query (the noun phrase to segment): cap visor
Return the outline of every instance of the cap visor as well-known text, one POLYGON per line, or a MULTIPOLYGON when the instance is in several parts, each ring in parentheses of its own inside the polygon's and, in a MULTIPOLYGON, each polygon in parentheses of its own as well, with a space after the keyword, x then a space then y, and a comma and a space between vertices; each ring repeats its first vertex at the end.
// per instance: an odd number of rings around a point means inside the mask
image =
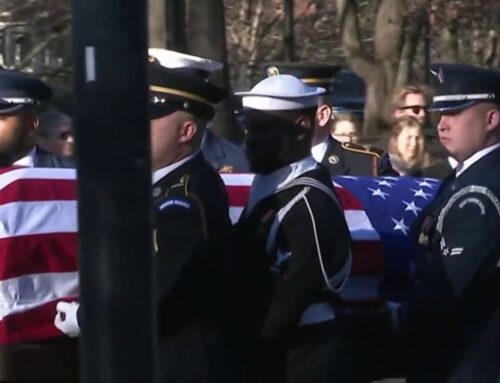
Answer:
POLYGON ((159 105, 153 104, 149 104, 148 107, 148 115, 150 120, 152 120, 160 118, 171 114, 175 112, 183 109, 181 106, 177 105, 165 104, 159 105))
POLYGON ((435 102, 431 105, 429 109, 430 111, 449 112, 457 112, 477 104, 477 101, 464 100, 460 101, 441 101, 435 102))
POLYGON ((18 111, 24 107, 25 106, 27 105, 23 104, 19 104, 15 105, 9 104, 1 104, 0 102, 0 115, 4 115, 14 113, 18 111))

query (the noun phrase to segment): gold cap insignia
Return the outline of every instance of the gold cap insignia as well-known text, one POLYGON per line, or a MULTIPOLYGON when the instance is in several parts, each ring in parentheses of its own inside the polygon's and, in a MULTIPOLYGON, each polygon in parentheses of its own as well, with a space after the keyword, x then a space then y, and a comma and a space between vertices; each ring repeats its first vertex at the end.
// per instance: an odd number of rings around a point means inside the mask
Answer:
POLYGON ((155 199, 157 197, 161 194, 161 188, 159 187, 154 187, 152 191, 152 195, 155 199))
POLYGON ((339 163, 339 157, 335 155, 331 155, 328 159, 328 161, 329 163, 334 165, 339 163))
POLYGON ((219 173, 233 173, 234 169, 234 167, 229 165, 222 165, 218 170, 219 173))
POLYGON ((269 68, 268 66, 267 73, 268 77, 272 77, 277 76, 280 74, 278 68, 275 66, 270 66, 269 68))

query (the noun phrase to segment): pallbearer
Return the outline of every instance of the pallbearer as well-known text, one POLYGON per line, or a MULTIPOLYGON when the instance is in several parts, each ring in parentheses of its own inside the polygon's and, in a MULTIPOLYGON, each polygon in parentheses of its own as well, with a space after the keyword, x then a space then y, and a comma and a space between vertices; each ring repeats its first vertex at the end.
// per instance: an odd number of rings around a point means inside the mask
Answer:
POLYGON ((315 124, 315 115, 318 98, 325 93, 324 89, 306 85, 293 76, 281 75, 263 80, 248 92, 241 93, 247 128, 246 141, 247 155, 253 172, 257 173, 252 185, 248 203, 235 230, 239 256, 245 259, 245 278, 240 283, 243 305, 241 312, 243 330, 248 342, 248 370, 253 382, 348 382, 348 354, 344 352, 341 340, 341 330, 336 320, 335 301, 349 275, 351 262, 349 232, 328 172, 311 157, 310 150, 315 124))

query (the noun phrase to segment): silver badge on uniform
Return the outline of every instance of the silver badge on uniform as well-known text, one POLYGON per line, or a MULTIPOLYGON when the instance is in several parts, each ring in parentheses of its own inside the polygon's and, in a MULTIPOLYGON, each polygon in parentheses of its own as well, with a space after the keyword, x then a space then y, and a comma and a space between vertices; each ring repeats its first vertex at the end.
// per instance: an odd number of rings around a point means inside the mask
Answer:
POLYGON ((328 159, 328 162, 333 165, 334 165, 339 163, 339 157, 335 155, 331 155, 328 159))
POLYGON ((155 199, 157 197, 161 194, 161 188, 159 187, 154 187, 152 191, 152 195, 155 199))

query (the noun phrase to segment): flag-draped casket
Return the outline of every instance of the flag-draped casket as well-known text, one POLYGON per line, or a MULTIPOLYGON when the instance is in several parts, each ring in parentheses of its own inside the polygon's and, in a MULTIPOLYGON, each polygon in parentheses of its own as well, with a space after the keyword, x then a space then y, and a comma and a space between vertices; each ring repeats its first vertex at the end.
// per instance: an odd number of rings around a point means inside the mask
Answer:
MULTIPOLYGON (((30 342, 63 336, 53 325, 56 303, 61 300, 74 300, 78 298, 77 225, 76 190, 75 171, 63 169, 19 168, 7 168, 0 171, 0 344, 30 342)), ((433 197, 439 185, 435 180, 404 177, 398 178, 334 177, 334 185, 345 212, 353 242, 353 268, 351 278, 342 294, 345 301, 353 307, 379 304, 385 300, 398 300, 403 298, 404 282, 411 271, 416 249, 410 235, 410 227, 419 213, 433 197), (387 281, 381 286, 381 280, 387 281)), ((236 221, 241 213, 246 202, 253 176, 245 174, 222 175, 229 195, 231 220, 236 221)), ((332 228, 333 237, 336 231, 332 228)))

